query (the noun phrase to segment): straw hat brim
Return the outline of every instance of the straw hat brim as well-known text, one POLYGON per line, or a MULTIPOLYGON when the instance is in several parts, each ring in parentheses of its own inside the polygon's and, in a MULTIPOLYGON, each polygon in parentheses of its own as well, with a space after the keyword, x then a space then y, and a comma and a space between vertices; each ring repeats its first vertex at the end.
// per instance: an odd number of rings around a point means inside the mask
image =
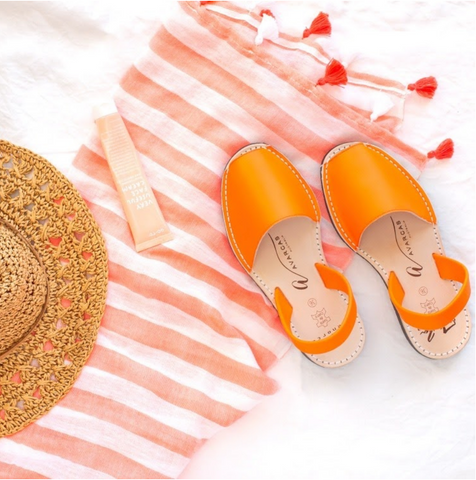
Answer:
POLYGON ((0 221, 29 242, 32 250, 38 257, 46 275, 48 292, 40 318, 34 322, 33 327, 0 355, 0 437, 17 432, 49 411, 71 388, 92 351, 102 317, 104 313, 108 273, 106 249, 101 232, 86 204, 72 184, 54 167, 46 160, 30 151, 0 140, 0 221))

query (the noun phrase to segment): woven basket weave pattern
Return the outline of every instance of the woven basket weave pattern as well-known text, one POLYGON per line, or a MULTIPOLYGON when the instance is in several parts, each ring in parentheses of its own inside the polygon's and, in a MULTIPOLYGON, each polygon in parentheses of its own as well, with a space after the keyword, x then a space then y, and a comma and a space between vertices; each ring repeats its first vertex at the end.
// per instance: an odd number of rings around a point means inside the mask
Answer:
POLYGON ((47 278, 40 261, 34 254, 25 240, 0 220, 0 352, 0 358, 29 333, 30 333, 39 320, 47 300, 47 278))
POLYGON ((107 279, 107 257, 102 235, 84 201, 70 182, 43 158, 25 149, 0 141, 0 280, 0 437, 14 433, 46 413, 68 392, 91 353, 105 306, 107 279))

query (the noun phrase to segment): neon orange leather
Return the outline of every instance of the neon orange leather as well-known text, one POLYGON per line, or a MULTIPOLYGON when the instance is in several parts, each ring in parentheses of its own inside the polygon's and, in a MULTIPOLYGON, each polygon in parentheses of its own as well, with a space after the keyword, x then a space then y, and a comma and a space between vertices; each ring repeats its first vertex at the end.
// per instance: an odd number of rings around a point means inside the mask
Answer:
POLYGON ((455 260, 439 254, 432 254, 441 278, 447 280, 453 280, 463 284, 451 302, 445 307, 436 312, 427 314, 415 312, 407 309, 402 306, 405 293, 400 282, 394 272, 390 272, 388 287, 390 298, 400 316, 405 322, 414 327, 424 330, 436 330, 442 328, 451 322, 463 309, 469 300, 471 291, 469 281, 469 274, 467 268, 461 263, 455 260))
POLYGON ((385 214, 396 211, 408 211, 431 223, 436 223, 436 216, 426 195, 402 167, 382 150, 371 145, 358 143, 338 153, 323 165, 323 184, 329 209, 339 233, 352 249, 357 250, 359 245, 362 234, 366 227, 385 214), (361 194, 366 191, 366 195, 361 194))
POLYGON ((316 222, 321 218, 317 202, 314 194, 293 166, 276 150, 269 146, 255 149, 233 160, 225 170, 223 177, 222 192, 222 201, 225 224, 233 251, 246 270, 251 272, 256 252, 262 238, 274 224, 286 218, 300 215, 309 217, 316 222))
POLYGON ((275 301, 279 316, 283 327, 293 343, 300 351, 310 354, 322 354, 333 350, 342 344, 349 336, 355 324, 357 313, 357 309, 356 304, 351 287, 346 278, 339 272, 325 265, 319 264, 315 264, 326 288, 341 291, 348 296, 348 306, 344 317, 338 330, 323 339, 311 341, 302 340, 294 335, 291 328, 292 307, 282 292, 279 288, 275 288, 275 301))

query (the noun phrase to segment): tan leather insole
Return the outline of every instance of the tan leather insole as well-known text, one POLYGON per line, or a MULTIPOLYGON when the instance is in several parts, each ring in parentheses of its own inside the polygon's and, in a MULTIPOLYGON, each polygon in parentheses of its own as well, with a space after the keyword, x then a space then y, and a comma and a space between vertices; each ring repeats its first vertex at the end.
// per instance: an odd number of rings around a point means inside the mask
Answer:
MULTIPOLYGON (((278 286, 291 304, 293 308, 291 327, 297 337, 307 340, 315 340, 324 338, 335 331, 344 317, 347 308, 346 295, 336 290, 330 290, 325 287, 315 267, 316 263, 325 263, 318 239, 319 226, 308 217, 293 217, 282 221, 272 227, 261 241, 253 267, 254 277, 268 297, 274 304, 274 289, 278 286)), ((363 329, 359 318, 353 331, 344 344, 331 352, 319 355, 306 355, 313 361, 326 367, 339 366, 352 360, 359 352, 363 344, 363 329)))
MULTIPOLYGON (((384 216, 373 223, 365 230, 361 240, 359 254, 371 262, 387 282, 390 271, 395 272, 405 292, 403 306, 416 312, 431 313, 446 306, 454 298, 458 285, 454 282, 441 279, 432 256, 433 253, 444 254, 437 226, 430 224, 410 213, 404 212, 396 212, 384 216)), ((425 331, 414 328, 403 322, 405 332, 412 344, 423 354, 430 357, 452 356, 465 344, 469 337, 470 321, 468 312, 465 308, 455 320, 442 329, 434 331, 425 331)))

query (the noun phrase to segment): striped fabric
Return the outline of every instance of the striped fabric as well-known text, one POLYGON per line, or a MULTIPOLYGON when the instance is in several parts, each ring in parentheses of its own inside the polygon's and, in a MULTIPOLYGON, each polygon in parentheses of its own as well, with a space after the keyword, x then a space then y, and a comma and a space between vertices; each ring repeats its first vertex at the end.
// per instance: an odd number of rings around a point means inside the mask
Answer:
MULTIPOLYGON (((0 441, 0 477, 105 478, 117 477, 148 478, 178 477, 200 445, 223 427, 229 426, 278 387, 264 372, 287 351, 289 344, 281 329, 275 310, 234 258, 225 235, 220 204, 221 173, 231 154, 247 143, 264 141, 276 147, 295 163, 314 190, 322 206, 325 255, 332 264, 344 268, 350 260, 350 251, 343 246, 330 226, 320 190, 319 163, 327 151, 338 142, 359 140, 381 143, 421 169, 426 157, 395 138, 389 129, 398 119, 390 114, 380 122, 370 123, 366 110, 329 95, 329 89, 314 86, 325 69, 326 54, 311 43, 284 36, 255 48, 254 39, 259 18, 227 4, 200 7, 198 2, 180 3, 180 12, 167 21, 154 36, 144 56, 127 71, 114 98, 134 142, 148 178, 175 237, 173 241, 137 254, 112 178, 97 137, 80 148, 70 176, 87 202, 104 233, 109 256, 110 279, 106 310, 95 349, 74 388, 50 413, 18 434, 0 441)), ((401 97, 400 84, 349 72, 353 87, 364 93, 382 89, 401 97)))

